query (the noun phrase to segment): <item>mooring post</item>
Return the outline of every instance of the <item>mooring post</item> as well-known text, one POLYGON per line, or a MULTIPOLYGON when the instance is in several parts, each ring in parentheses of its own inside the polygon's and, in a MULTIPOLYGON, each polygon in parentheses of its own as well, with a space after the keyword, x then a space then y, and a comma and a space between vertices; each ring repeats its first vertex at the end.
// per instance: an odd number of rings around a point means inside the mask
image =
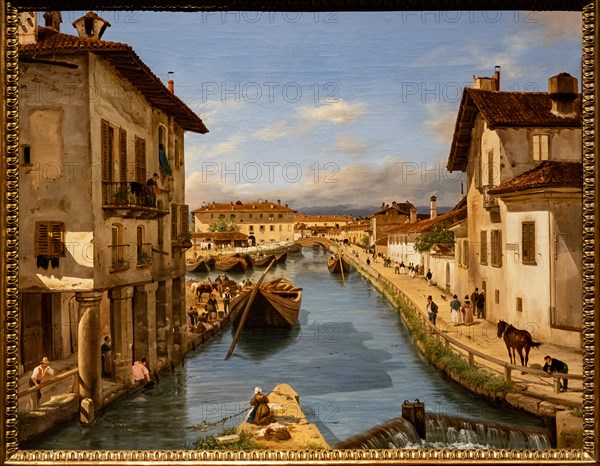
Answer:
POLYGON ((425 405, 417 399, 412 403, 405 400, 402 406, 402 417, 408 421, 414 426, 417 433, 421 439, 426 439, 425 405))

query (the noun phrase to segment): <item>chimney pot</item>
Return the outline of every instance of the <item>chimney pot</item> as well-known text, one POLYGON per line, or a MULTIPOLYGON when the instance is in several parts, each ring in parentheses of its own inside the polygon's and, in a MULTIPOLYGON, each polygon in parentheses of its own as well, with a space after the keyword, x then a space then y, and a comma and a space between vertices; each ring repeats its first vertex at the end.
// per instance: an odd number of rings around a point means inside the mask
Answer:
POLYGON ((432 219, 436 218, 437 214, 437 210, 436 201, 437 200, 435 196, 431 196, 430 201, 430 219, 432 219))
POLYGON ((174 93, 174 81, 175 80, 171 79, 169 80, 168 81, 168 89, 173 95, 174 93))
POLYGON ((557 116, 565 118, 568 117, 573 117, 577 115, 577 110, 575 105, 575 101, 578 95, 578 83, 576 78, 564 72, 552 77, 548 79, 548 93, 552 103, 551 113, 557 116))
POLYGON ((106 29, 106 28, 111 26, 110 23, 102 18, 94 12, 90 11, 85 15, 79 18, 72 23, 78 33, 79 38, 91 40, 100 40, 106 29))

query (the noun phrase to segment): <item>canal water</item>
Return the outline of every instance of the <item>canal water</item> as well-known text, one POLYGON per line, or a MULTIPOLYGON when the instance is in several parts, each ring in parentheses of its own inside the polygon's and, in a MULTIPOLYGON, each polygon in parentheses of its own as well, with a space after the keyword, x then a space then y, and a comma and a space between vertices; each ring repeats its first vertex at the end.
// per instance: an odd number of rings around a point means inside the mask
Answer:
MULTIPOLYGON (((533 429, 543 427, 539 421, 517 411, 497 408, 475 397, 442 375, 422 357, 411 341, 394 308, 356 270, 344 278, 328 273, 324 253, 304 248, 303 253, 289 254, 285 265, 271 270, 268 278, 286 277, 304 289, 299 323, 290 330, 245 329, 231 358, 224 360, 234 333, 228 329, 188 355, 183 364, 161 374, 159 383, 153 389, 145 389, 113 404, 99 414, 93 427, 82 427, 75 421, 23 446, 27 449, 174 449, 190 448, 199 436, 219 434, 224 428, 234 427, 243 421, 255 386, 260 386, 266 394, 279 383, 288 383, 299 393, 301 406, 309 422, 316 423, 330 445, 335 445, 400 415, 403 401, 418 399, 425 404, 426 412, 433 415, 461 417, 533 429)), ((436 448, 490 448, 487 443, 471 436, 455 438, 448 444, 435 443, 436 448)), ((255 282, 262 272, 259 268, 248 275, 255 282)), ((230 276, 241 281, 243 276, 230 276)))

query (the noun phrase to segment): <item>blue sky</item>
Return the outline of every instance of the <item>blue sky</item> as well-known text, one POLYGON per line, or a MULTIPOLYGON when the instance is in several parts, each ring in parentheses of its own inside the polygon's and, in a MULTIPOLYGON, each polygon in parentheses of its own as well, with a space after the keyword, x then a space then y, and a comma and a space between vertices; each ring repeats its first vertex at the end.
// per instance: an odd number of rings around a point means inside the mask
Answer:
MULTIPOLYGON (((296 209, 318 206, 349 205, 368 207, 395 200, 427 205, 430 195, 437 195, 439 205, 455 205, 460 194, 460 174, 444 171, 462 88, 470 84, 473 76, 492 76, 495 64, 501 66, 501 90, 547 91, 547 78, 565 70, 580 79, 581 53, 581 15, 575 12, 492 12, 278 13, 200 13, 98 12, 112 24, 103 39, 129 43, 146 64, 165 82, 169 71, 174 71, 175 93, 202 117, 210 131, 207 135, 186 134, 186 201, 193 210, 206 201, 278 199, 296 209)), ((66 13, 62 31, 72 33, 69 25, 80 13, 66 13)))

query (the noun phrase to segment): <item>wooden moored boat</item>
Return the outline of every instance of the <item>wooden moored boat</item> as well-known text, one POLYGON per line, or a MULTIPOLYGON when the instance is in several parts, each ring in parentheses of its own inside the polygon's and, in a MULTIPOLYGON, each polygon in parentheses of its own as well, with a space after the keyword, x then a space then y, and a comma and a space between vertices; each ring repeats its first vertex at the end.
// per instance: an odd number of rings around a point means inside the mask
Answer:
MULTIPOLYGON (((284 328, 293 326, 298 318, 301 305, 302 288, 297 287, 284 277, 260 285, 247 315, 244 327, 277 327, 284 328)), ((237 327, 255 286, 243 288, 240 294, 233 299, 230 304, 230 318, 233 326, 237 327)))
POLYGON ((287 252, 274 256, 277 264, 284 264, 287 258, 287 252))
POLYGON ((214 257, 205 258, 201 257, 195 260, 188 260, 186 263, 186 269, 187 273, 206 273, 210 272, 211 268, 214 267, 215 261, 214 257))
POLYGON ((252 262, 255 268, 256 267, 266 267, 272 263, 275 259, 276 261, 276 256, 273 254, 259 257, 253 256, 252 258, 252 262))
POLYGON ((349 273, 350 269, 350 265, 348 261, 347 261, 342 257, 336 254, 336 255, 329 258, 327 262, 327 266, 331 274, 332 273, 349 273))
POLYGON ((242 273, 246 271, 247 267, 246 261, 242 258, 229 257, 225 257, 215 261, 214 268, 219 271, 223 272, 238 273, 242 273))

